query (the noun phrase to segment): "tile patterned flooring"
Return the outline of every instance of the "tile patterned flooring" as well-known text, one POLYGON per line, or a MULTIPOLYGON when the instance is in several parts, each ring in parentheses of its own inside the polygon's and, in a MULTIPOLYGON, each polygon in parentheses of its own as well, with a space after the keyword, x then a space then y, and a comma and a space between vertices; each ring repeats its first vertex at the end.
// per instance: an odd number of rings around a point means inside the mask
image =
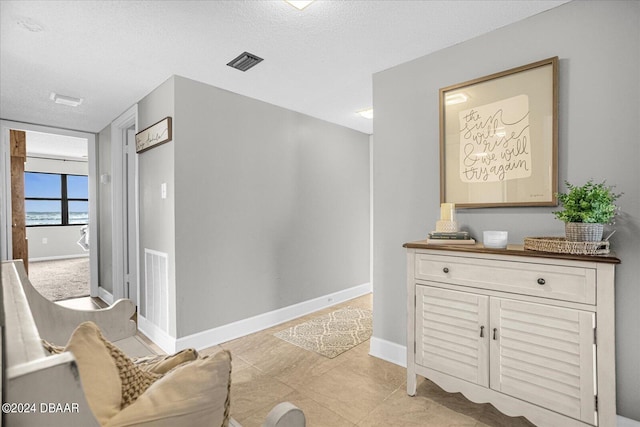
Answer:
POLYGON ((513 418, 502 414, 489 404, 474 404, 458 393, 447 393, 428 380, 420 379, 416 397, 406 395, 406 369, 369 355, 369 339, 332 360, 275 338, 274 333, 319 315, 347 306, 372 308, 372 295, 367 295, 260 332, 199 351, 204 355, 227 349, 232 355, 231 415, 245 427, 260 426, 271 408, 281 401, 289 401, 304 410, 308 427, 388 426, 527 427, 534 425, 520 417, 513 418))

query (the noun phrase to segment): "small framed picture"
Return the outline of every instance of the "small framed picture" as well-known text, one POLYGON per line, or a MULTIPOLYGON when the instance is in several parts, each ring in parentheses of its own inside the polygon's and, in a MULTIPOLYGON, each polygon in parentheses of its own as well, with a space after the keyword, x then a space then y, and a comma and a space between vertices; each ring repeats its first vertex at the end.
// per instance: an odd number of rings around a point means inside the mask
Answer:
POLYGON ((136 152, 140 153, 158 145, 168 142, 172 140, 172 117, 167 117, 141 131, 136 134, 136 152))

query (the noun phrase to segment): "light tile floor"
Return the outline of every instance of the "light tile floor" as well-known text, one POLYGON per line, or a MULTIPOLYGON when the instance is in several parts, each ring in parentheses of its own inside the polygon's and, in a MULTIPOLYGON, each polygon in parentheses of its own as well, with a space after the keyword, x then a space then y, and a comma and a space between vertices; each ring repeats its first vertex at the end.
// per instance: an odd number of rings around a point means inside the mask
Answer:
POLYGON ((488 404, 474 404, 458 393, 447 393, 428 380, 420 379, 416 397, 406 395, 406 369, 369 355, 369 340, 332 359, 303 349, 276 338, 274 333, 319 315, 347 306, 372 308, 372 295, 367 295, 248 336, 200 351, 204 356, 226 348, 232 355, 231 415, 245 427, 260 426, 271 408, 281 401, 290 401, 303 410, 309 427, 388 426, 455 426, 482 427, 489 426, 510 427, 533 426, 526 419, 507 417, 488 404))

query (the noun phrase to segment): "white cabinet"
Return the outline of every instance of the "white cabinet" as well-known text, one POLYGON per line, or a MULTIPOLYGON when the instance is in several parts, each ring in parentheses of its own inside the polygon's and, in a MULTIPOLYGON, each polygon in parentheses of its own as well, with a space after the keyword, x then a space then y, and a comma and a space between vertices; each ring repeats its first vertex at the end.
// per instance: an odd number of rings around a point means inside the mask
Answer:
POLYGON ((417 285, 416 290, 416 329, 415 340, 416 344, 415 359, 416 364, 438 370, 467 381, 487 387, 489 386, 489 314, 489 297, 470 293, 417 285))
POLYGON ((490 250, 482 248, 433 247, 420 242, 405 244, 408 249, 408 342, 408 365, 407 392, 413 396, 416 390, 416 375, 427 377, 449 392, 461 392, 473 402, 489 402, 509 416, 523 415, 539 426, 615 426, 615 374, 613 298, 614 292, 614 265, 620 261, 614 257, 588 257, 545 255, 514 248, 507 250, 490 250))

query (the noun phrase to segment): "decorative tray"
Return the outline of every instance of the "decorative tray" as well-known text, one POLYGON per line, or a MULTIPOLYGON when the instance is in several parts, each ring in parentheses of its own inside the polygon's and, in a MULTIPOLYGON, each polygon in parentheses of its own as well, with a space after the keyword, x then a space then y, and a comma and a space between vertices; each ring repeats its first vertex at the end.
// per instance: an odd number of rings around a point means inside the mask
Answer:
POLYGON ((586 255, 603 255, 609 253, 609 241, 585 242, 579 242, 569 241, 562 237, 525 237, 524 242, 524 249, 544 252, 559 253, 586 255))

